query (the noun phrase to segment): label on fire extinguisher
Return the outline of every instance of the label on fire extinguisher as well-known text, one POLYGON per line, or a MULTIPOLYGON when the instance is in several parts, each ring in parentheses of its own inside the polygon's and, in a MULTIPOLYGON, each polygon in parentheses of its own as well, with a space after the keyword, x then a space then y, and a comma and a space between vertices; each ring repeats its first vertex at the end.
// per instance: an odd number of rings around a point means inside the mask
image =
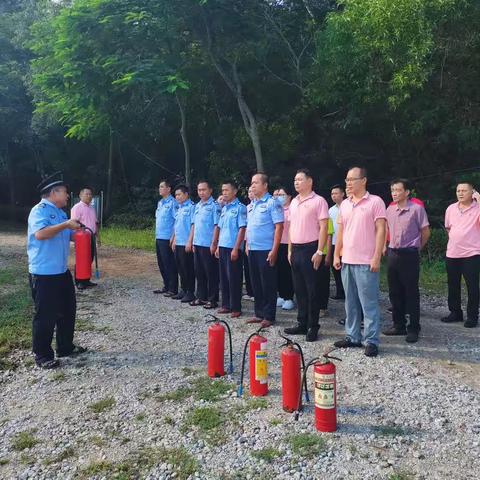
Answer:
POLYGON ((315 372, 314 381, 315 379, 315 403, 316 407, 323 409, 331 409, 335 408, 335 374, 320 374, 315 372))
MULTIPOLYGON (((267 352, 266 350, 256 350, 255 353, 255 380, 263 384, 267 383, 268 379, 267 352)), ((266 345, 266 342, 261 345, 266 345)))

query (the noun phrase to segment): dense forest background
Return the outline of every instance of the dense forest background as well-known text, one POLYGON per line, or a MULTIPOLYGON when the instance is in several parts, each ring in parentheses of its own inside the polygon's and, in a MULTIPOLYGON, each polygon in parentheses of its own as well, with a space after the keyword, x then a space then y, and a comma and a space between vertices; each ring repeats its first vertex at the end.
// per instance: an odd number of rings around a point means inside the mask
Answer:
POLYGON ((153 215, 159 179, 166 177, 175 182, 210 178, 216 186, 227 177, 235 177, 244 188, 255 169, 267 171, 274 184, 291 184, 296 167, 308 166, 315 174, 317 191, 327 197, 330 185, 343 182, 347 166, 361 163, 369 169, 370 190, 388 199, 388 180, 399 175, 415 179, 415 194, 426 201, 431 219, 439 223, 445 207, 454 199, 454 182, 463 178, 480 184, 480 1, 474 0, 24 0, 0 0, 0 216, 13 215, 21 218, 38 197, 34 188, 43 175, 62 169, 73 191, 86 184, 105 192, 107 215, 129 214, 153 215))

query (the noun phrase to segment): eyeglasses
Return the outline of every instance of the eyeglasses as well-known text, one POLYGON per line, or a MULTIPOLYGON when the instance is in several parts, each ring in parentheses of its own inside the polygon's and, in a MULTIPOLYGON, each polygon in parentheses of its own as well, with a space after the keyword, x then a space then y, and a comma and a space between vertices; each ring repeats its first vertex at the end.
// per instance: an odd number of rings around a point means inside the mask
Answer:
POLYGON ((360 180, 366 177, 359 177, 357 178, 347 178, 345 179, 345 183, 352 183, 358 180, 360 180))

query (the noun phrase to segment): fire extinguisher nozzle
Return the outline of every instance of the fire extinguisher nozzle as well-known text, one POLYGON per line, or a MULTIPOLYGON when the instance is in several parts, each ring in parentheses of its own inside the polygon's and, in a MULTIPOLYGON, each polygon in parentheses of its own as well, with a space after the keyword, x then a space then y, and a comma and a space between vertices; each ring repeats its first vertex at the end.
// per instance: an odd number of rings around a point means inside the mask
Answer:
POLYGON ((231 362, 229 366, 229 374, 233 374, 233 363, 231 362))
POLYGON ((295 413, 294 417, 295 421, 298 421, 299 417, 299 411, 297 411, 299 410, 295 411, 295 413))
POLYGON ((239 385, 237 391, 237 397, 240 398, 242 397, 243 393, 243 386, 241 385, 239 385))

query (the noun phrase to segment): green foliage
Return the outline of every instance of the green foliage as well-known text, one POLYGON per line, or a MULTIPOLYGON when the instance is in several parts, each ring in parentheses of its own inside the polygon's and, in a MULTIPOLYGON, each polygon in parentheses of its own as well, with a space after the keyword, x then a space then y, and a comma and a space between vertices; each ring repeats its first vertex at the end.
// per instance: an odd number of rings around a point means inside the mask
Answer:
POLYGON ((116 405, 116 400, 112 397, 107 397, 91 404, 88 407, 91 411, 98 414, 110 410, 116 405))
POLYGON ((194 389, 196 399, 201 400, 212 402, 218 401, 224 396, 234 390, 234 386, 222 380, 213 380, 207 377, 202 377, 195 380, 193 389, 194 389))
POLYGON ((111 216, 108 220, 108 227, 114 227, 133 230, 142 230, 153 229, 155 225, 155 219, 153 216, 141 215, 131 212, 133 213, 116 213, 111 216))
POLYGON ((217 409, 212 407, 197 407, 191 411, 188 415, 186 419, 185 426, 194 426, 198 428, 200 432, 205 433, 216 429, 220 427, 223 423, 223 416, 221 412, 217 409))
POLYGON ((442 260, 445 258, 446 249, 448 241, 448 235, 445 229, 435 228, 431 230, 431 236, 423 252, 422 253, 422 257, 426 258, 430 262, 442 260))
POLYGON ((101 237, 103 245, 121 248, 130 248, 155 252, 155 237, 153 229, 151 230, 133 230, 125 228, 115 227, 111 227, 102 229, 101 237))
POLYGON ((17 451, 20 451, 33 448, 39 441, 35 437, 31 431, 23 431, 25 432, 20 432, 15 435, 12 444, 12 448, 17 451))
POLYGON ((276 458, 282 454, 279 450, 272 447, 268 447, 260 450, 255 450, 251 453, 253 457, 259 460, 262 460, 268 463, 270 463, 276 458))
POLYGON ((294 435, 289 438, 289 442, 293 453, 299 456, 307 458, 313 458, 325 452, 327 448, 327 444, 324 438, 323 438, 318 434, 303 433, 294 435))

